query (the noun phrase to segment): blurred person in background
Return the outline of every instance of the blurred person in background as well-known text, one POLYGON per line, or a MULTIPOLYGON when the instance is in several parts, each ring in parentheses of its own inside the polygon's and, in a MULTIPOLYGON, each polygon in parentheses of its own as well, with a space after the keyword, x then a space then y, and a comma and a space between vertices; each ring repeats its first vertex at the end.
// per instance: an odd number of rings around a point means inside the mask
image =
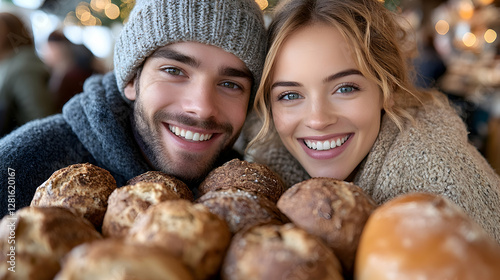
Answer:
POLYGON ((73 44, 60 30, 56 30, 49 35, 47 43, 44 47, 42 53, 42 59, 51 68, 51 75, 49 83, 49 88, 56 103, 56 111, 61 112, 64 104, 73 96, 83 91, 83 84, 85 80, 93 74, 100 73, 94 66, 96 59, 92 52, 83 45, 73 44))
POLYGON ((10 13, 2 12, 0 15, 0 138, 15 128, 31 120, 41 118, 50 115, 56 111, 48 87, 49 72, 46 66, 39 58, 35 52, 32 36, 20 18, 15 15, 10 13))
POLYGON ((418 42, 418 56, 412 61, 416 71, 416 80, 415 82, 417 87, 426 88, 438 88, 439 79, 445 74, 447 67, 443 59, 435 47, 434 43, 434 39, 432 26, 428 27, 425 23, 418 32, 419 39, 418 42))

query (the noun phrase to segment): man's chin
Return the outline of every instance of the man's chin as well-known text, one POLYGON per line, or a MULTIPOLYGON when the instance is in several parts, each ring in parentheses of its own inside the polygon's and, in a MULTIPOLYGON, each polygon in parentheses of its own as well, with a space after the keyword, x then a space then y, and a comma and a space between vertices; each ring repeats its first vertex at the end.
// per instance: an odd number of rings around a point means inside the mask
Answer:
POLYGON ((159 169, 166 173, 176 177, 181 180, 187 184, 201 182, 214 167, 214 160, 207 162, 200 162, 199 160, 195 166, 192 161, 188 162, 171 162, 165 165, 159 166, 159 169))

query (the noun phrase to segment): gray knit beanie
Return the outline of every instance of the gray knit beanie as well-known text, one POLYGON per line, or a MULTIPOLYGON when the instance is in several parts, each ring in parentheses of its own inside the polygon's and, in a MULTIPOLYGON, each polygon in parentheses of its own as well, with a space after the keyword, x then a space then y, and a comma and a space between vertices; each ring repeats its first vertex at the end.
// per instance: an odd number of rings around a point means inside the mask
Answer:
MULTIPOLYGON (((138 0, 123 28, 115 46, 114 57, 114 69, 119 90, 123 93, 123 89, 134 76, 138 67, 142 64, 144 60, 159 48, 172 43, 184 41, 194 41, 219 47, 235 55, 243 61, 254 76, 254 84, 252 89, 251 104, 259 83, 265 58, 267 39, 262 13, 254 0, 138 0)), ((124 95, 125 100, 129 101, 124 95)))

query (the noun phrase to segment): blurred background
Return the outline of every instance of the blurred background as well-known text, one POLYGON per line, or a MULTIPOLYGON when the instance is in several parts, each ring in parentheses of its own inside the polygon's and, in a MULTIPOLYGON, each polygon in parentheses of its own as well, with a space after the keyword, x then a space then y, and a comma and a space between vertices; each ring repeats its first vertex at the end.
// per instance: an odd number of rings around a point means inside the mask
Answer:
MULTIPOLYGON (((496 170, 500 172, 500 45, 498 35, 500 31, 500 1, 488 0, 389 0, 383 1, 386 8, 401 14, 414 31, 418 54, 413 62, 417 75, 416 83, 420 86, 437 88, 448 95, 450 99, 461 111, 462 116, 470 131, 469 139, 490 162, 496 170)), ((62 104, 74 94, 80 91, 84 79, 93 73, 104 73, 112 70, 113 44, 136 1, 133 0, 0 0, 0 12, 12 13, 20 17, 27 27, 32 36, 36 54, 50 70, 50 79, 48 85, 52 95, 57 97, 54 110, 60 110, 62 104)), ((280 0, 255 0, 265 12, 267 22, 271 20, 271 12, 280 0)), ((8 39, 12 45, 21 42, 25 38, 12 36, 8 39)))

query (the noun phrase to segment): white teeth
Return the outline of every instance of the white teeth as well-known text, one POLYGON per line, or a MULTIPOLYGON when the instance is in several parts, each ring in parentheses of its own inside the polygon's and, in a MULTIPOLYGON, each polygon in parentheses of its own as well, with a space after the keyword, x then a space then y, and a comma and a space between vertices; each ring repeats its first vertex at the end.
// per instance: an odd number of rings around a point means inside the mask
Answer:
POLYGON ((304 142, 309 149, 320 150, 329 150, 342 145, 349 139, 349 136, 344 136, 346 137, 335 139, 337 140, 326 141, 320 142, 322 141, 317 141, 305 140, 304 142))
POLYGON ((169 130, 176 135, 184 138, 188 140, 197 141, 205 141, 210 139, 214 135, 212 134, 201 134, 196 132, 188 131, 190 130, 185 130, 175 126, 169 125, 169 130))

